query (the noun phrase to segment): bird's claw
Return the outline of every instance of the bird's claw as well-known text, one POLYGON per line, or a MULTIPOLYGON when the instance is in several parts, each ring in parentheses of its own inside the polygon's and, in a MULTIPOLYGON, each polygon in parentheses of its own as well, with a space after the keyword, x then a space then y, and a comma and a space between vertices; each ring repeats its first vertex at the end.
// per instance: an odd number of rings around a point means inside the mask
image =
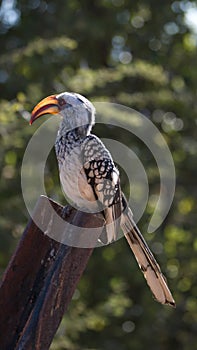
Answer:
POLYGON ((67 205, 68 206, 63 207, 61 215, 64 220, 69 217, 72 213, 73 209, 72 207, 67 205))

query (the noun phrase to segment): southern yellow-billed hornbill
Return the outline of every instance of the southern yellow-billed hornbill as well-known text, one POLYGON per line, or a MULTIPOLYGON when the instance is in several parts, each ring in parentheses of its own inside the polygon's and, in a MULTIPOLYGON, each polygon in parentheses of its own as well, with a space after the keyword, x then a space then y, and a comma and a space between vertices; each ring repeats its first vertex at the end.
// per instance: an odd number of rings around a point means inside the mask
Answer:
POLYGON ((62 119, 56 139, 55 148, 59 166, 60 180, 64 191, 69 198, 80 208, 95 212, 102 211, 106 223, 105 227, 108 244, 117 238, 120 226, 146 279, 149 286, 156 300, 164 304, 175 306, 175 302, 168 287, 165 277, 164 277, 158 264, 138 228, 133 220, 132 212, 128 206, 124 195, 121 191, 119 173, 109 152, 99 138, 90 133, 94 123, 95 109, 91 102, 79 94, 65 92, 58 95, 54 95, 47 97, 37 104, 32 113, 30 124, 32 124, 36 119, 45 114, 60 114, 62 119))

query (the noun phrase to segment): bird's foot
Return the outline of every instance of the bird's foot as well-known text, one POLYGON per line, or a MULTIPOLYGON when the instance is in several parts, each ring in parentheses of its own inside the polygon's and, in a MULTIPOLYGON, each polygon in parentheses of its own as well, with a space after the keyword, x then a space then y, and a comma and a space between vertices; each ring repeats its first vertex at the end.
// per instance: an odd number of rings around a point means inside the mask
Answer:
POLYGON ((66 206, 62 209, 62 211, 61 215, 64 220, 69 217, 70 217, 71 213, 72 215, 73 208, 74 207, 72 207, 68 205, 66 206))

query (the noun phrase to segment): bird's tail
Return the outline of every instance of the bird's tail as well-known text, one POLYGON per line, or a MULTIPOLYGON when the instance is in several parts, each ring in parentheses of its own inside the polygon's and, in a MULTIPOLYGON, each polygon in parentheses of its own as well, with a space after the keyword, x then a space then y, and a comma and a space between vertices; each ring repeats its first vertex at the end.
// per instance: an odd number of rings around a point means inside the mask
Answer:
POLYGON ((175 307, 175 302, 169 289, 167 283, 165 276, 162 273, 159 265, 153 255, 141 233, 133 220, 131 209, 127 208, 124 212, 123 217, 121 221, 121 227, 125 236, 136 259, 139 265, 140 269, 141 269, 154 296, 157 301, 163 304, 168 304, 175 307))

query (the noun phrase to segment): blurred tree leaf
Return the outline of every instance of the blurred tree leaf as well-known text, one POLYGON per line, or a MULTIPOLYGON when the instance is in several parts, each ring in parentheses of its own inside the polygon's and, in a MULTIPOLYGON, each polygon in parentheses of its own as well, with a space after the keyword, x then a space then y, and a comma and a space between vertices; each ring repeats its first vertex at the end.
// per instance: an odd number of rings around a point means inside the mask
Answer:
MULTIPOLYGON (((102 137, 109 137, 125 144, 135 152, 142 162, 147 173, 149 182, 150 198, 144 215, 140 222, 140 227, 159 261, 167 277, 177 303, 177 310, 172 310, 154 302, 127 244, 123 240, 102 249, 96 249, 74 296, 73 301, 59 328, 51 349, 66 350, 92 349, 99 350, 123 350, 130 349, 139 350, 145 345, 152 349, 197 349, 196 340, 196 298, 197 294, 196 229, 197 194, 196 183, 196 157, 197 153, 196 132, 197 113, 196 94, 196 69, 197 55, 195 34, 185 19, 188 9, 195 5, 195 1, 152 1, 104 0, 100 1, 74 0, 64 1, 18 0, 7 3, 3 0, 0 6, 0 41, 2 52, 0 59, 0 87, 1 91, 0 110, 0 243, 0 267, 2 273, 5 268, 18 239, 27 223, 28 217, 21 193, 20 180, 20 171, 24 152, 31 136, 40 123, 30 128, 28 124, 29 113, 36 102, 46 95, 67 90, 84 94, 93 101, 109 101, 126 105, 141 112, 157 126, 167 142, 174 158, 176 168, 177 182, 175 197, 172 208, 161 228, 155 234, 146 234, 147 226, 154 209, 155 200, 159 192, 159 174, 153 157, 144 144, 133 135, 126 131, 100 124, 95 126, 94 132, 102 137)), ((45 184, 48 195, 61 202, 65 201, 60 188, 54 151, 51 151, 47 161, 45 175, 45 184)), ((123 188, 127 194, 130 188, 123 172, 123 188)), ((106 110, 105 117, 107 121, 111 119, 106 110)), ((128 117, 121 115, 122 120, 128 117)))

